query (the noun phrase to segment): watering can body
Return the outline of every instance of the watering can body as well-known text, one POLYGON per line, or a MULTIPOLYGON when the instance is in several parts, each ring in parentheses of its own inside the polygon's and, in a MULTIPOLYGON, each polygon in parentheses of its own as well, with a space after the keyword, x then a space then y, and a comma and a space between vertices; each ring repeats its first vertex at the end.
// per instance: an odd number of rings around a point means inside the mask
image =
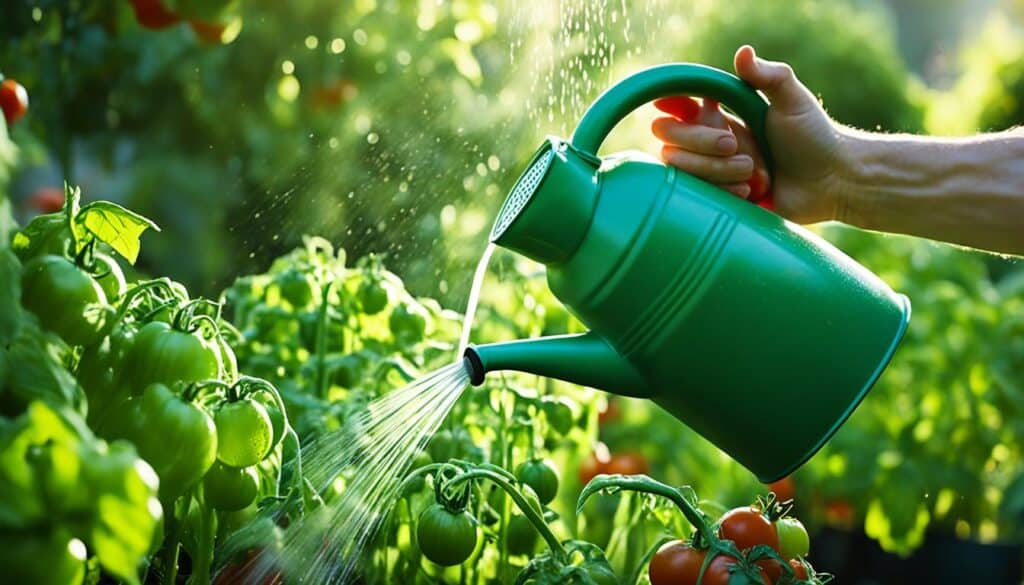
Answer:
POLYGON ((494 242, 546 264, 549 286, 557 298, 591 330, 587 333, 469 347, 465 361, 475 384, 489 371, 510 369, 550 376, 625 395, 651 399, 767 482, 787 476, 817 451, 847 419, 889 362, 909 321, 910 303, 870 272, 808 230, 640 153, 595 157, 600 142, 622 116, 644 102, 667 95, 694 93, 718 99, 747 121, 767 152, 763 129, 765 101, 741 81, 724 72, 696 65, 674 64, 642 71, 605 94, 588 111, 570 142, 552 139, 540 148, 507 199, 490 234, 494 242))

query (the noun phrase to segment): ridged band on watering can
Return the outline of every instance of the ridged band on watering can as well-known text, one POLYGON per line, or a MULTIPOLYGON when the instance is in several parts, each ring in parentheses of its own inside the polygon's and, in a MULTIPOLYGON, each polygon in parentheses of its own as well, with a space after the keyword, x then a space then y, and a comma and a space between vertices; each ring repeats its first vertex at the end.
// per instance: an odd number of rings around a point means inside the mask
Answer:
POLYGON ((909 301, 844 254, 809 231, 703 181, 644 156, 626 155, 600 159, 595 155, 605 137, 622 117, 649 100, 670 95, 693 94, 715 98, 746 121, 767 156, 765 117, 768 105, 761 95, 729 73, 693 64, 669 64, 639 72, 607 91, 587 111, 569 143, 553 138, 541 147, 502 207, 490 236, 493 242, 546 264, 550 289, 591 331, 587 333, 469 347, 465 357, 473 383, 481 384, 487 371, 509 369, 558 378, 625 395, 650 398, 769 483, 789 474, 818 450, 854 410, 888 363, 904 332, 910 312, 909 301))

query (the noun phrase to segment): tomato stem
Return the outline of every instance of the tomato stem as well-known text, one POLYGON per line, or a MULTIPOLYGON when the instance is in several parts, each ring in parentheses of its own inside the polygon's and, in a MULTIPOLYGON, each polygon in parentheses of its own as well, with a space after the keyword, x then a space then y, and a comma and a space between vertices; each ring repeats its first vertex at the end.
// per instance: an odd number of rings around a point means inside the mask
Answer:
POLYGON ((686 518, 696 529, 695 542, 703 537, 710 543, 715 543, 718 539, 710 527, 706 516, 688 501, 681 490, 664 484, 645 475, 606 475, 602 474, 591 480, 584 488, 577 503, 577 513, 581 509, 587 498, 598 491, 609 489, 634 491, 664 497, 673 502, 686 518))
POLYGON ((527 517, 547 543, 553 554, 563 562, 568 562, 568 553, 552 532, 543 518, 529 503, 519 490, 502 474, 497 473, 491 469, 485 468, 476 468, 465 472, 446 482, 446 487, 453 487, 477 478, 487 479, 505 491, 515 503, 525 517, 527 517))
POLYGON ((318 309, 317 326, 315 337, 316 351, 317 356, 316 363, 316 383, 317 395, 322 398, 326 398, 327 390, 327 370, 325 360, 326 360, 327 338, 327 326, 329 302, 329 294, 334 281, 329 281, 322 287, 321 294, 321 304, 318 309))

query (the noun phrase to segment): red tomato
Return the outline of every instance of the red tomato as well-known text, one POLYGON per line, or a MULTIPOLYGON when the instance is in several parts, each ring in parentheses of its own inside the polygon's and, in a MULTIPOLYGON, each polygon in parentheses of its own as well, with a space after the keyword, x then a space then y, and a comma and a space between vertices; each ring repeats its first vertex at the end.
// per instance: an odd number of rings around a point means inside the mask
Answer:
POLYGON ((680 540, 673 540, 661 546, 651 560, 649 566, 649 577, 652 585, 692 585, 696 583, 707 552, 695 549, 688 544, 680 540))
MULTIPOLYGON (((705 573, 700 585, 728 585, 731 577, 732 573, 729 569, 738 562, 736 558, 725 555, 717 555, 710 563, 705 573)), ((759 572, 762 585, 770 585, 772 582, 762 569, 759 572)))
POLYGON ((41 213, 51 213, 59 211, 63 208, 65 197, 64 190, 56 187, 42 187, 33 192, 27 199, 26 202, 32 209, 41 213))
POLYGON ((808 575, 807 571, 805 567, 801 561, 797 559, 792 559, 788 561, 790 566, 793 570, 797 579, 804 580, 808 580, 808 575))
POLYGON ((578 476, 581 484, 586 484, 596 476, 600 474, 608 473, 607 468, 609 462, 600 460, 596 454, 592 454, 582 461, 578 469, 578 476))
POLYGON ((284 580, 280 570, 262 566, 258 558, 261 550, 253 548, 246 552, 244 558, 240 563, 229 565, 219 571, 213 581, 213 585, 234 585, 242 583, 256 585, 283 585, 284 580))
POLYGON ((621 418, 621 413, 619 403, 619 399, 613 396, 609 396, 606 404, 606 408, 598 413, 598 419, 599 425, 606 425, 614 422, 621 418))
POLYGON ((826 506, 825 514, 826 522, 832 525, 840 527, 848 527, 853 524, 855 517, 855 511, 852 505, 845 500, 840 499, 829 502, 826 506))
POLYGON ((29 103, 28 93, 22 85, 13 79, 5 79, 0 86, 0 108, 2 110, 8 126, 10 126, 25 115, 28 109, 29 103))
POLYGON ((767 485, 769 490, 775 493, 777 500, 781 502, 792 500, 795 496, 795 487, 791 476, 787 476, 782 479, 767 485))
POLYGON ((163 29, 174 25, 180 21, 179 17, 164 6, 161 0, 131 0, 136 19, 142 27, 154 30, 163 29))
POLYGON ((205 22, 197 20, 189 20, 189 24, 200 41, 208 43, 221 44, 226 27, 227 26, 222 24, 205 22))
POLYGON ((325 109, 335 107, 353 98, 358 94, 358 90, 354 83, 346 79, 341 79, 336 81, 314 89, 311 96, 312 104, 315 108, 325 109))
POLYGON ((777 531, 773 523, 759 510, 749 507, 741 507, 730 510, 722 518, 720 524, 720 538, 732 540, 741 551, 745 551, 761 543, 770 546, 775 550, 779 551, 779 544, 777 531))
POLYGON ((626 452, 612 455, 605 468, 604 473, 630 475, 645 474, 649 472, 649 467, 645 457, 642 454, 626 452))

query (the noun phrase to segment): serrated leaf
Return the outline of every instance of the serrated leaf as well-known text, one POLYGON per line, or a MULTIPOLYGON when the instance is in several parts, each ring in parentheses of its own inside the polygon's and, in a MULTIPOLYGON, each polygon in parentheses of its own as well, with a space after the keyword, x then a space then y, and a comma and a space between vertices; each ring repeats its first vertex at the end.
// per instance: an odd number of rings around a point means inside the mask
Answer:
POLYGON ((147 218, 109 201, 97 201, 88 204, 81 209, 75 219, 76 223, 82 226, 100 241, 109 245, 119 254, 132 264, 136 262, 140 247, 139 237, 149 227, 159 232, 159 227, 152 221, 147 218))

